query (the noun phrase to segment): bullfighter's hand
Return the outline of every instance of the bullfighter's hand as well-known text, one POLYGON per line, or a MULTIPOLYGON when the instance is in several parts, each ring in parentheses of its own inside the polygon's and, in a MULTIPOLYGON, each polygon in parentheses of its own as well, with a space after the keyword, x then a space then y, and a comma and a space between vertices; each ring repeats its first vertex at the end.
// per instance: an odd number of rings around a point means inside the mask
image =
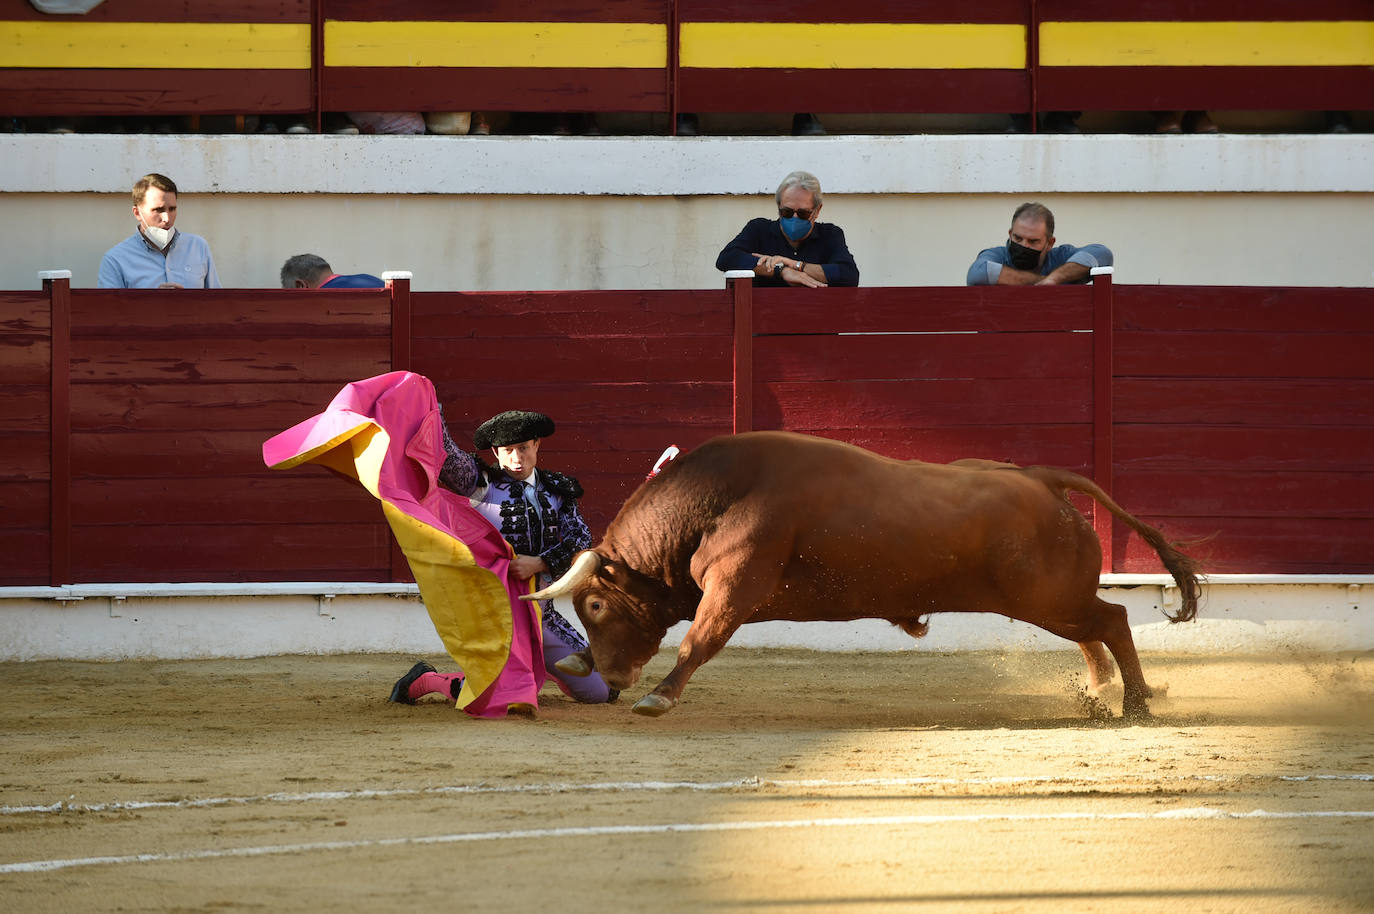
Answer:
POLYGON ((521 554, 517 554, 511 561, 512 574, 516 579, 525 580, 548 571, 548 566, 541 557, 521 554))

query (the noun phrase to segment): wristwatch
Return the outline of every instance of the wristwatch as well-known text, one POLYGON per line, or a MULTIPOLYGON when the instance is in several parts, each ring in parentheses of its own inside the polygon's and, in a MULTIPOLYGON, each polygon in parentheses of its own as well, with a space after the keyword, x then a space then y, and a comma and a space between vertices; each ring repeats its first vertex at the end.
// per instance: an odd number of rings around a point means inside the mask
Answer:
POLYGON ((773 269, 773 276, 778 279, 781 279, 784 268, 784 265, 781 263, 776 263, 773 269))

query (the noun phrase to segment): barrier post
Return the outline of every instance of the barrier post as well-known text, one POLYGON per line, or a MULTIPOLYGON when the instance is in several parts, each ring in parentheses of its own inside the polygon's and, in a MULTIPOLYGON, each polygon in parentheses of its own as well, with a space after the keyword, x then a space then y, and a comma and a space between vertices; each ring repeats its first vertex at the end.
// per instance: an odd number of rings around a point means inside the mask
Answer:
POLYGON ((411 359, 411 305, 410 286, 413 275, 410 271, 386 271, 381 275, 391 295, 391 370, 396 371, 409 370, 411 359))
POLYGON ((1038 92, 1040 19, 1037 0, 1030 0, 1027 30, 1027 65, 1029 73, 1030 107, 1030 134, 1038 134, 1038 115, 1039 105, 1038 92))
POLYGON ((753 364, 752 293, 754 272, 747 270, 729 270, 725 275, 728 289, 732 292, 734 308, 733 377, 733 433, 752 431, 753 406, 752 402, 753 384, 753 364))
POLYGON ((70 286, 71 271, 67 270, 39 271, 44 291, 49 295, 50 307, 50 585, 55 586, 74 583, 71 568, 71 430, 70 372, 71 304, 70 286))
POLYGON ((668 58, 666 72, 668 107, 668 136, 677 136, 677 116, 680 109, 678 72, 680 55, 681 30, 679 4, 678 0, 673 0, 669 5, 668 38, 668 58))
MULTIPOLYGON (((381 276, 391 296, 391 371, 410 370, 411 356, 411 304, 410 285, 414 274, 409 271, 384 271, 381 276)), ((409 575, 409 564, 397 540, 392 535, 390 555, 391 576, 393 581, 405 581, 409 575)))
MULTIPOLYGON (((1092 282, 1093 334, 1092 395, 1093 402, 1092 425, 1092 475, 1097 485, 1110 496, 1113 485, 1113 322, 1112 267, 1096 267, 1091 270, 1092 282)), ((1105 507, 1094 501, 1093 524, 1102 546, 1102 573, 1111 573, 1114 569, 1114 517, 1105 507)))

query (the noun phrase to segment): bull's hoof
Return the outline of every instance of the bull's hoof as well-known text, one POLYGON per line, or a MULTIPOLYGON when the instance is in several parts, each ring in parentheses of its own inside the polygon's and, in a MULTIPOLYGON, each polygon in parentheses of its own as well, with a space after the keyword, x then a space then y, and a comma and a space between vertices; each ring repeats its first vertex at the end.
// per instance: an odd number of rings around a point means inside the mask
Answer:
POLYGON ((631 709, 638 714, 654 717, 660 716, 668 711, 674 706, 675 702, 661 695, 651 692, 639 700, 631 709))
POLYGON ((573 653, 557 661, 554 665, 557 670, 571 676, 585 677, 591 674, 592 669, 580 655, 573 653))
POLYGON ((1148 721, 1153 717, 1144 697, 1134 696, 1128 693, 1123 704, 1122 719, 1128 722, 1143 722, 1148 721))

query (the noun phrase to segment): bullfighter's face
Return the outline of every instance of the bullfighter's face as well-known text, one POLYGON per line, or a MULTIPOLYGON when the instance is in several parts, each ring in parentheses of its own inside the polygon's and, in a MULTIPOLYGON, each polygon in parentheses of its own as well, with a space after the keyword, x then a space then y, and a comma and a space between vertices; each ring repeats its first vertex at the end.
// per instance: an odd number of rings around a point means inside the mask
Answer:
POLYGON ((501 468, 516 480, 526 480, 536 468, 540 439, 534 439, 492 449, 501 468))
POLYGON ((655 655, 667 629, 653 621, 655 617, 643 596, 636 596, 616 581, 618 569, 612 566, 603 569, 580 586, 572 595, 574 605, 587 634, 595 667, 611 687, 622 690, 632 687, 639 679, 645 664, 655 655))

